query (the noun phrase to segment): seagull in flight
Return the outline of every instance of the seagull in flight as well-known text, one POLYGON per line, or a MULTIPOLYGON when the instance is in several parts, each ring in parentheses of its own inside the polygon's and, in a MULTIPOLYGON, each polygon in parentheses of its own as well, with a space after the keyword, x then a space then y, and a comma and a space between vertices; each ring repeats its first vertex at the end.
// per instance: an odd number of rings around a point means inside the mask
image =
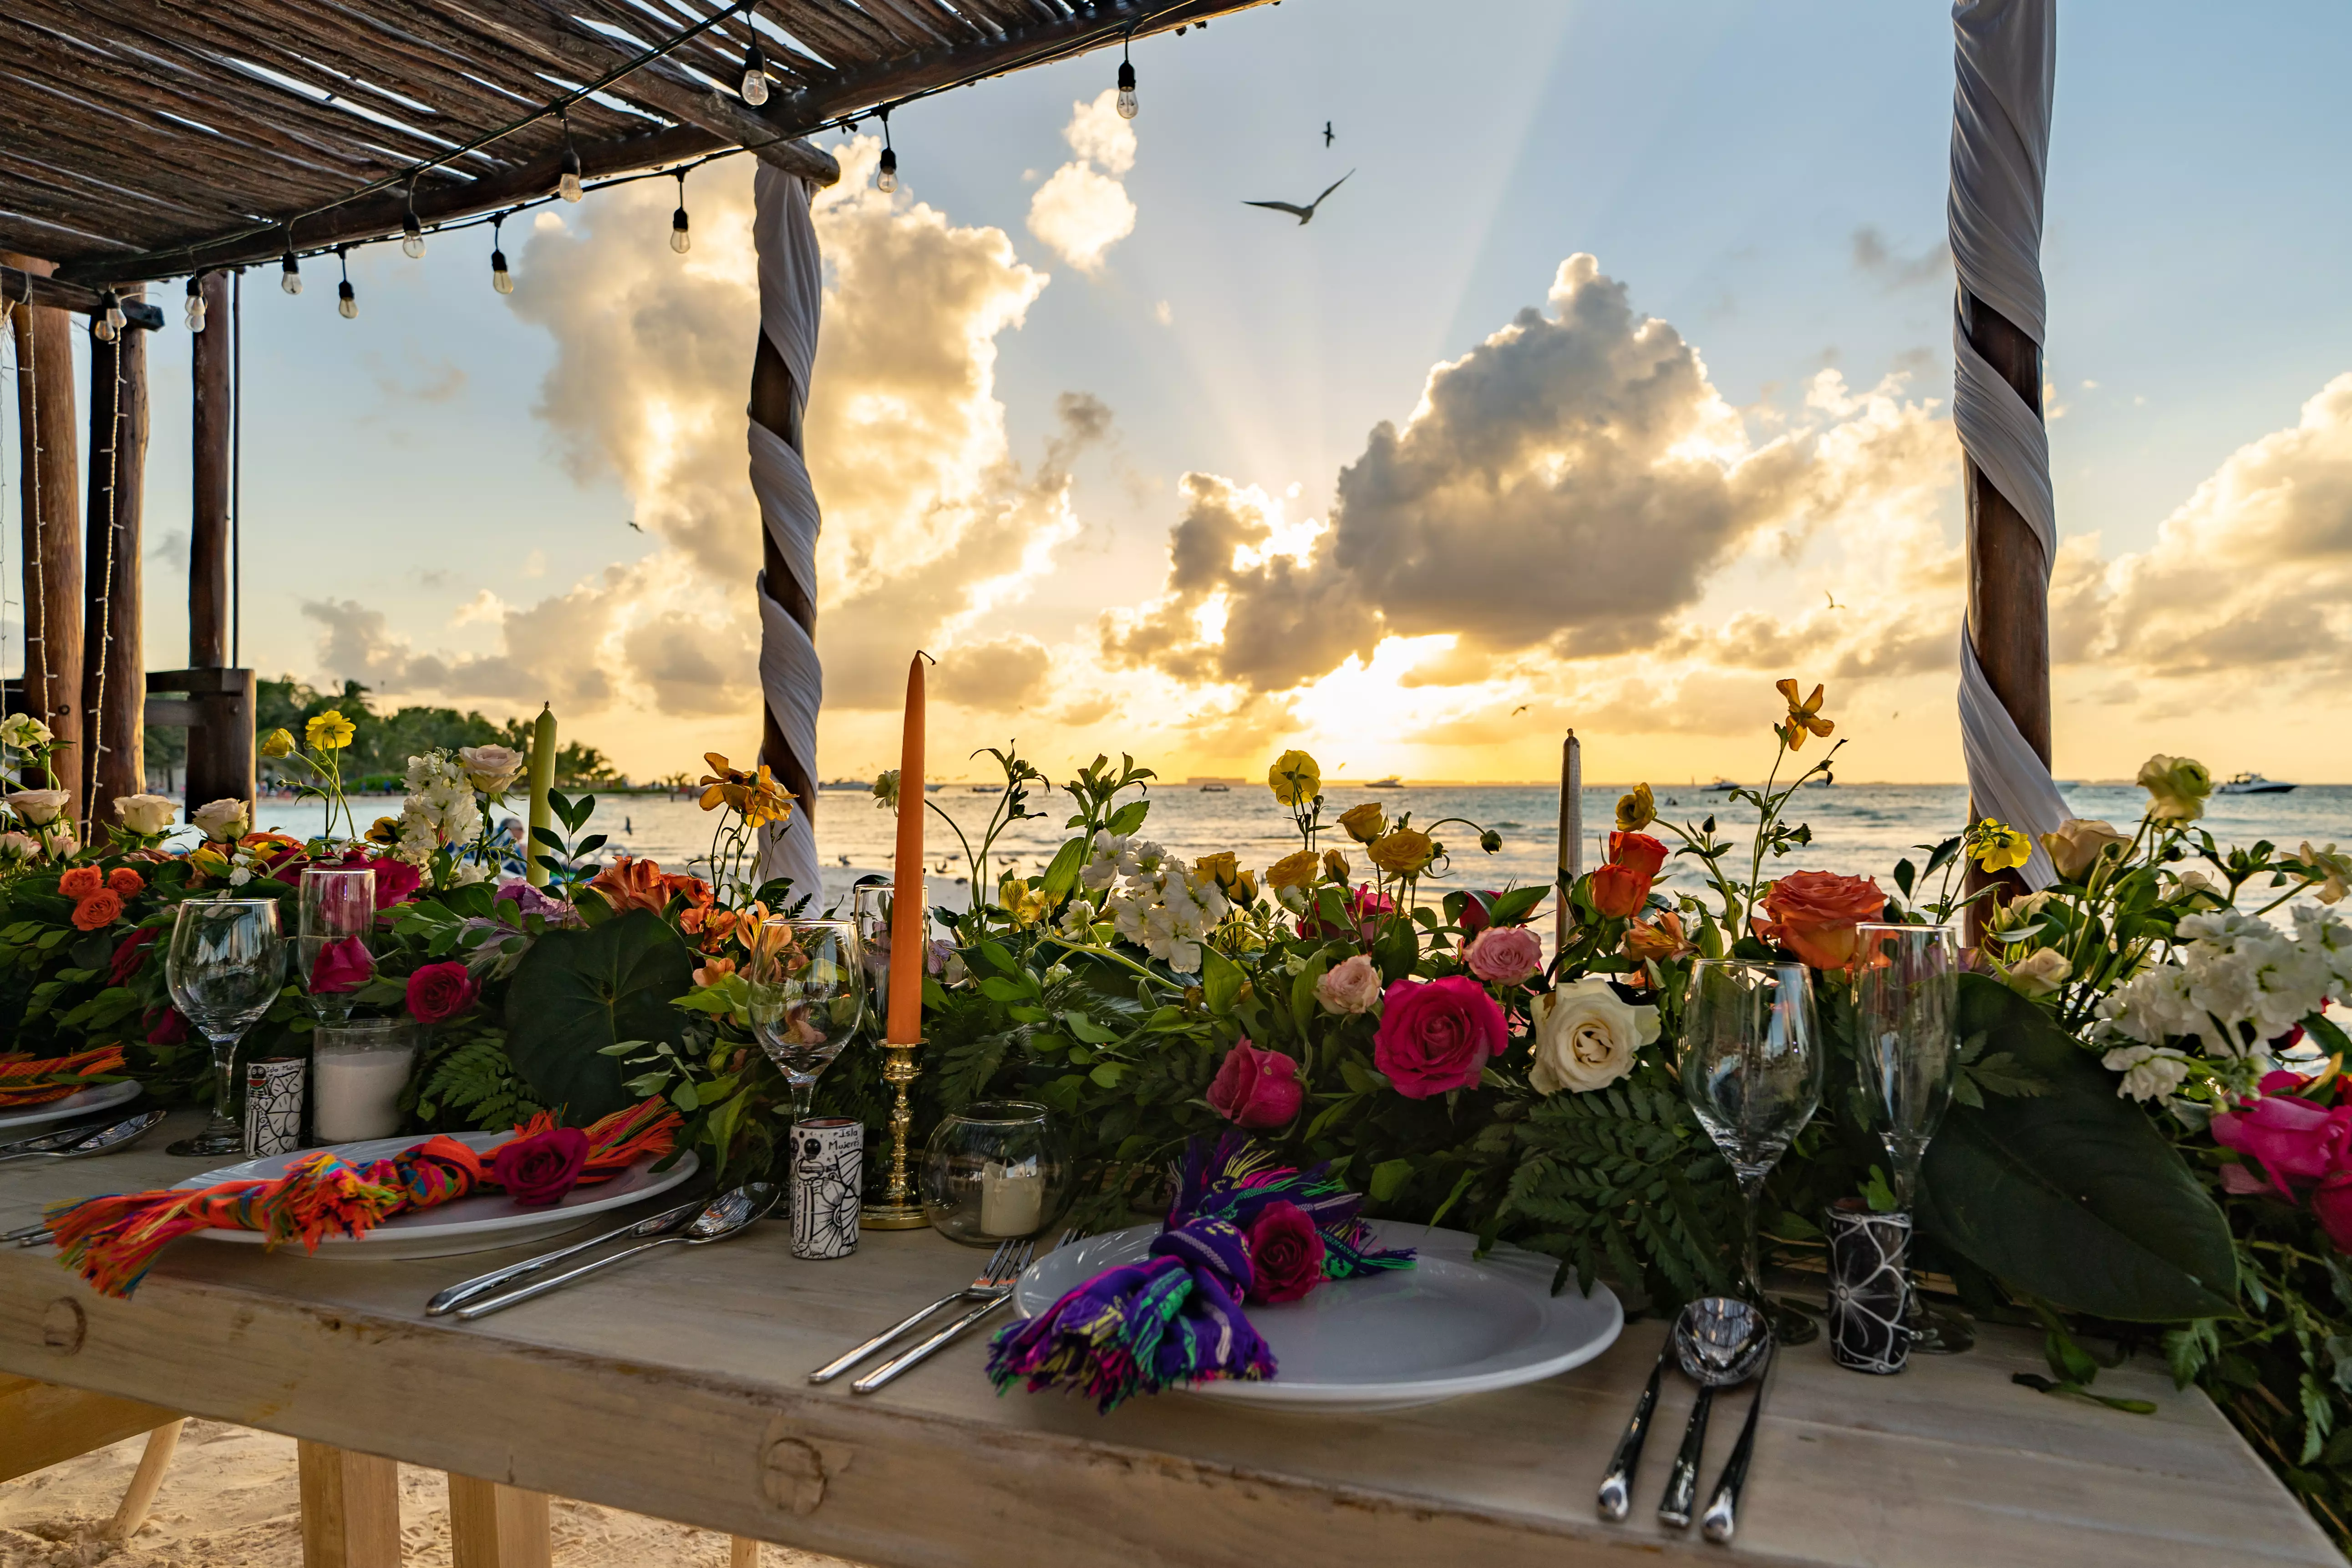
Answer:
POLYGON ((1529 704, 1522 704, 1513 710, 1510 716, 1515 717, 1521 713, 1528 710, 1529 704))
POLYGON ((1836 601, 1832 592, 1825 588, 1824 592, 1828 604, 1828 607, 1833 610, 1842 610, 1846 607, 1836 601))
POLYGON ((1323 134, 1327 148, 1330 146, 1335 139, 1335 132, 1331 121, 1328 121, 1323 134))
POLYGON ((642 533, 646 531, 633 518, 626 521, 627 524, 632 530, 642 533))
POLYGON ((1279 211, 1297 216, 1302 226, 1310 221, 1324 200, 1353 174, 1352 170, 1319 195, 1313 202, 1303 207, 1290 203, 1276 201, 1246 201, 1245 205, 1279 211))

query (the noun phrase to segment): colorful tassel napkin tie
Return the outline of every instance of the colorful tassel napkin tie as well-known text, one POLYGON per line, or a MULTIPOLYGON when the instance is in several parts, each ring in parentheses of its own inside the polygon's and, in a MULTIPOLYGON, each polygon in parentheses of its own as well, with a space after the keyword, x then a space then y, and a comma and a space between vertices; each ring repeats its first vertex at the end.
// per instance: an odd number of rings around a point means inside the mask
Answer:
POLYGON ((1276 1357, 1245 1315, 1243 1303, 1295 1300, 1324 1282, 1412 1265, 1411 1249, 1377 1250, 1360 1214, 1363 1201, 1318 1166, 1305 1172, 1275 1163, 1275 1154, 1231 1132, 1213 1144, 1197 1140, 1187 1150, 1175 1204, 1143 1261, 1111 1268, 1070 1290, 1038 1316, 1002 1331, 992 1346, 988 1373, 1001 1393, 1019 1380, 1034 1392, 1054 1386, 1082 1393, 1107 1412, 1132 1394, 1220 1378, 1265 1379, 1276 1375, 1276 1357))
MULTIPOLYGON (((184 1236, 207 1228, 259 1231, 271 1247, 296 1240, 310 1252, 329 1235, 356 1237, 398 1214, 436 1206, 493 1185, 486 1158, 456 1139, 437 1134, 397 1154, 357 1167, 325 1151, 303 1155, 278 1179, 232 1181, 204 1189, 172 1189, 98 1196, 51 1206, 47 1215, 63 1262, 105 1296, 131 1295, 164 1245, 184 1236)), ((586 1130, 590 1152, 580 1179, 583 1184, 609 1181, 640 1159, 669 1152, 682 1119, 661 1100, 650 1100, 604 1119, 586 1130)), ((518 1139, 552 1131, 554 1117, 544 1112, 515 1129, 518 1139)))
POLYGON ((115 1043, 60 1058, 41 1059, 26 1053, 0 1053, 0 1110, 23 1109, 56 1101, 121 1074, 125 1065, 121 1046, 115 1043))

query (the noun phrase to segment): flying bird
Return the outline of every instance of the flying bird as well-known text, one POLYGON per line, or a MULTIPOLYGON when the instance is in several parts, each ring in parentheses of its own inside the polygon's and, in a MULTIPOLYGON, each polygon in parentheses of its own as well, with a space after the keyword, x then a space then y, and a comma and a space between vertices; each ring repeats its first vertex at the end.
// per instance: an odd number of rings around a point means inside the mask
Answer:
POLYGON ((1323 135, 1328 149, 1335 140, 1335 132, 1331 122, 1328 120, 1323 135))
POLYGON ((645 529, 633 518, 627 521, 627 526, 635 531, 644 532, 645 529))
POLYGON ((1828 607, 1833 610, 1842 610, 1845 607, 1838 603, 1835 599, 1832 592, 1825 588, 1824 592, 1828 604, 1828 607))
POLYGON ((1300 225, 1304 226, 1311 220, 1324 200, 1353 174, 1352 170, 1319 195, 1313 202, 1303 207, 1293 204, 1277 201, 1245 201, 1245 205, 1279 211, 1297 216, 1300 225))
POLYGON ((1529 704, 1522 704, 1513 710, 1510 716, 1516 717, 1519 714, 1528 710, 1529 704))

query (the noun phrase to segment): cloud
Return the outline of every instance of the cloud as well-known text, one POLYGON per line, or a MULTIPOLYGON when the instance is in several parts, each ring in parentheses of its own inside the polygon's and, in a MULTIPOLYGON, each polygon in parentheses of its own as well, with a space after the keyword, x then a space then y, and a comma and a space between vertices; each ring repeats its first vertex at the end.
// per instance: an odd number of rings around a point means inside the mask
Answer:
POLYGON ((1853 232, 1851 241, 1852 260, 1855 269, 1877 279, 1887 290, 1943 284, 1952 272, 1948 240, 1939 240, 1913 258, 1902 258, 1893 253, 1883 235, 1874 226, 1862 226, 1853 232))
POLYGON ((1029 229, 1068 264, 1089 275, 1099 273, 1109 248, 1133 232, 1138 210, 1126 191, 1122 177, 1133 168, 1138 145, 1132 123, 1117 115, 1115 89, 1107 89, 1090 103, 1073 103, 1073 116, 1064 133, 1076 156, 1051 174, 1033 195, 1028 218, 1029 229))

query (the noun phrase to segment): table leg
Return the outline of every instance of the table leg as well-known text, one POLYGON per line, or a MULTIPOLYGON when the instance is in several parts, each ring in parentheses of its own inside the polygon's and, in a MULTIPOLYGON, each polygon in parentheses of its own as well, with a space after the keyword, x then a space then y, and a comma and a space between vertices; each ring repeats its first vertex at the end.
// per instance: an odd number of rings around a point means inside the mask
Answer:
POLYGON ((298 1445, 303 1568, 400 1568, 401 1554, 396 1462, 302 1439, 298 1445))
POLYGON ((185 1418, 165 1424, 151 1431, 134 1476, 109 1523, 100 1531, 101 1539, 119 1545, 126 1542, 137 1532, 146 1518, 173 1458, 185 1418))
POLYGON ((760 1544, 758 1541, 740 1536, 730 1536, 729 1568, 760 1568, 760 1544))
POLYGON ((551 1568, 551 1546, 548 1495, 453 1473, 447 1475, 453 1568, 551 1568))

